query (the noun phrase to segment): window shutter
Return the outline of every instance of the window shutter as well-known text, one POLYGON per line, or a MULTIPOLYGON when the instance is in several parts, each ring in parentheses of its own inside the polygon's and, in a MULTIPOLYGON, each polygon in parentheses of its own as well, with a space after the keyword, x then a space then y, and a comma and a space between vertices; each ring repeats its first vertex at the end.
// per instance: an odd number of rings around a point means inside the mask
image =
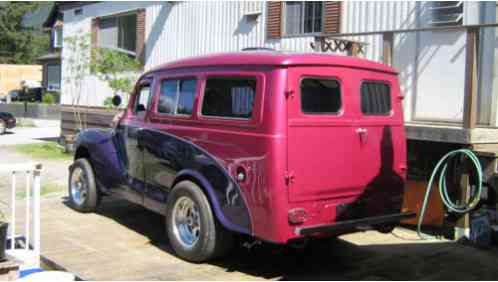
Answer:
POLYGON ((324 1, 324 25, 323 32, 328 34, 337 33, 341 33, 341 27, 342 5, 342 1, 324 1))
POLYGON ((93 18, 91 24, 91 48, 93 49, 97 47, 98 45, 98 35, 99 23, 99 19, 97 18, 93 18))
POLYGON ((277 39, 281 37, 281 27, 282 11, 282 7, 283 3, 280 1, 269 1, 271 2, 267 2, 267 17, 266 21, 267 31, 266 31, 268 40, 269 39, 277 39))
POLYGON ((136 53, 137 59, 142 63, 146 62, 145 61, 145 22, 146 10, 144 9, 140 9, 137 11, 136 28, 136 53))

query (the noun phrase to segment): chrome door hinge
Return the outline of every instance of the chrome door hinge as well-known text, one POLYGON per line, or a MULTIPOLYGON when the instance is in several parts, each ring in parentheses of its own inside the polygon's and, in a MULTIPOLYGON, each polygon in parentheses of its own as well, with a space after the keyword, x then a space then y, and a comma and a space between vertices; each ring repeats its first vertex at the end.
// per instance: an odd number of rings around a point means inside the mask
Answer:
POLYGON ((293 172, 286 171, 284 176, 286 184, 288 185, 294 183, 295 177, 293 172))
POLYGON ((286 89, 288 90, 285 90, 285 97, 288 98, 286 99, 293 98, 294 94, 294 90, 290 89, 286 89))

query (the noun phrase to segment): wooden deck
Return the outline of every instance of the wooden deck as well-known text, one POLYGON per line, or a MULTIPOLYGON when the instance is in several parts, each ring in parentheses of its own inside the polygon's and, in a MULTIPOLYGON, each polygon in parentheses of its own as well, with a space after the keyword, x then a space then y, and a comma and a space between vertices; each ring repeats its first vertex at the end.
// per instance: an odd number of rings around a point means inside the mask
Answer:
POLYGON ((349 235, 328 244, 318 244, 306 251, 299 252, 268 245, 258 246, 250 251, 240 247, 236 249, 225 259, 202 264, 191 264, 176 258, 167 243, 163 226, 163 217, 131 204, 117 200, 105 200, 97 214, 80 214, 67 207, 64 196, 44 200, 42 204, 42 255, 85 280, 258 280, 263 279, 304 280, 385 280, 440 280, 490 280, 498 278, 498 271, 496 264, 498 257, 496 250, 483 251, 475 248, 447 241, 417 241, 414 232, 403 229, 395 229, 395 236, 382 234, 374 231, 349 235))

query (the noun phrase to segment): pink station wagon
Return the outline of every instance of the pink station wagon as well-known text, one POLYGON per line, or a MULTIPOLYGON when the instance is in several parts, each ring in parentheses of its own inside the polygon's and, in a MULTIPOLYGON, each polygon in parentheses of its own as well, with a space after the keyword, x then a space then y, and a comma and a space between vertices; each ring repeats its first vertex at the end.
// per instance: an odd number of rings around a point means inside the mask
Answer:
POLYGON ((279 244, 293 243, 314 238, 324 238, 369 229, 389 232, 400 220, 414 216, 412 212, 401 212, 407 166, 401 95, 396 71, 388 66, 357 58, 319 54, 302 54, 265 51, 249 51, 190 58, 163 65, 143 74, 137 83, 126 110, 113 129, 107 130, 90 129, 80 133, 76 140, 75 162, 70 166, 69 193, 72 205, 81 212, 94 212, 102 196, 109 195, 122 197, 164 215, 166 229, 170 244, 178 256, 190 261, 199 262, 221 256, 230 250, 235 233, 246 234, 256 239, 279 244))

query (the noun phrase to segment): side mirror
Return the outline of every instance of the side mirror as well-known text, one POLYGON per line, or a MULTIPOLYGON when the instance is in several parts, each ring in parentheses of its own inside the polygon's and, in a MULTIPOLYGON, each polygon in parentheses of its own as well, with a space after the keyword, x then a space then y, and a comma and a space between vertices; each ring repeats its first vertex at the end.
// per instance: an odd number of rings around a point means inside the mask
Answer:
POLYGON ((112 99, 112 102, 113 106, 117 107, 120 106, 121 102, 122 104, 122 99, 119 95, 115 95, 112 99))

